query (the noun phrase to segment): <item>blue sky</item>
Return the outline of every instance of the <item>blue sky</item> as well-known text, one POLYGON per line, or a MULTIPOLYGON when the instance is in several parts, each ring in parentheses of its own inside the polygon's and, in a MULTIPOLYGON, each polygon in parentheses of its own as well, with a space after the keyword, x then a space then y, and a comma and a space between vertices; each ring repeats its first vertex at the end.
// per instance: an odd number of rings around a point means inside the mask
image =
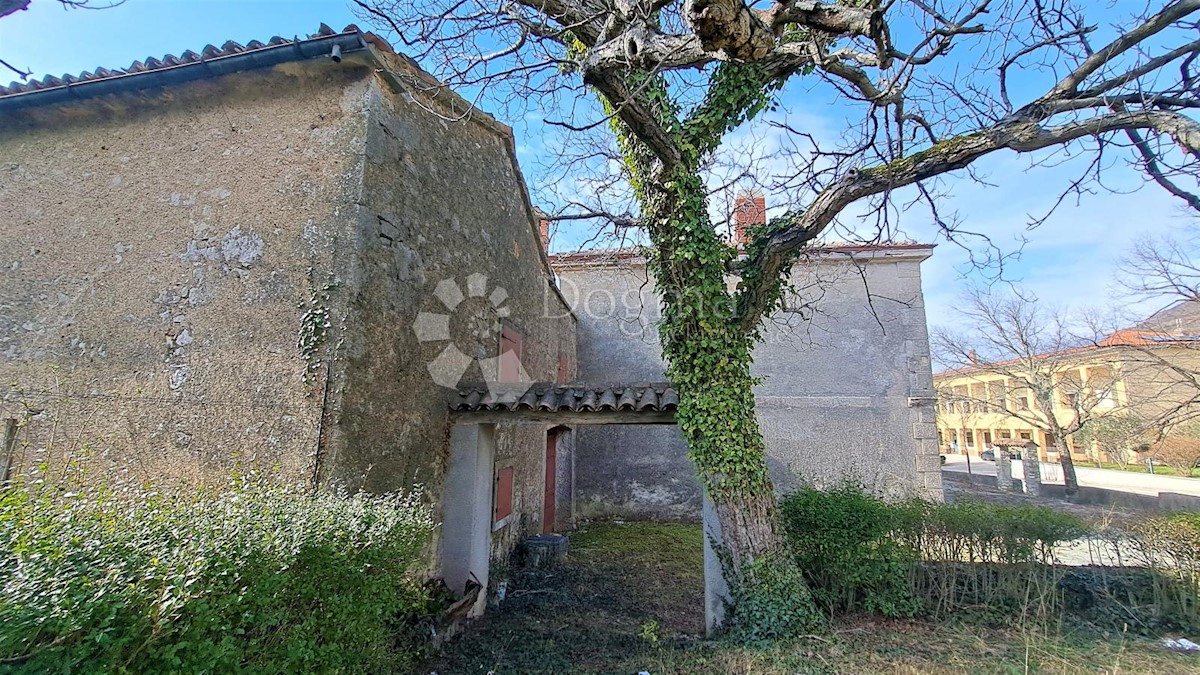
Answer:
MULTIPOLYGON (((1015 251, 1022 236, 1029 240, 1019 261, 1009 266, 1006 272, 1046 301, 1065 306, 1101 306, 1120 303, 1112 283, 1120 256, 1136 236, 1195 227, 1197 220, 1157 187, 1144 187, 1134 171, 1117 166, 1109 175, 1110 182, 1126 194, 1099 193, 1061 207, 1050 220, 1031 232, 1025 229, 1032 215, 1047 211, 1068 179, 1072 166, 1029 170, 1029 159, 1009 155, 990 158, 978 166, 995 187, 988 187, 963 179, 949 182, 945 211, 958 211, 969 229, 989 232, 996 243, 1015 251)), ((347 3, 336 0, 132 0, 108 10, 65 10, 54 0, 33 0, 31 9, 0 20, 0 57, 39 75, 73 73, 98 67, 126 67, 134 60, 216 44, 311 34, 322 21, 339 30, 348 23, 359 23, 347 3)), ((967 254, 943 242, 923 268, 930 325, 946 324, 952 320, 951 309, 964 283, 967 254)), ((781 118, 801 117, 836 130, 842 114, 829 99, 801 91, 784 95, 781 118)), ((505 120, 516 128, 524 170, 535 189, 541 178, 533 158, 543 149, 538 121, 505 120)), ((911 238, 930 242, 936 238, 924 211, 901 215, 903 232, 911 238)), ((1126 307, 1136 313, 1146 313, 1164 302, 1152 302, 1126 307)), ((563 241, 583 241, 583 236, 564 233, 563 241)))

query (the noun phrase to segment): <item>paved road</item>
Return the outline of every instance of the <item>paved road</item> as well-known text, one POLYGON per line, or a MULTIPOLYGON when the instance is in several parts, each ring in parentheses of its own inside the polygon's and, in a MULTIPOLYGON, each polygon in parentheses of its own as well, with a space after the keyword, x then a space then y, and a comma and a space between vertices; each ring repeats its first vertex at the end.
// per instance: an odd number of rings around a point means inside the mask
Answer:
MULTIPOLYGON (((1141 494, 1154 495, 1164 492, 1200 496, 1200 478, 1190 478, 1156 475, 1085 467, 1076 463, 1076 473, 1080 485, 1141 494)), ((1063 483, 1060 465, 1056 463, 1042 463, 1041 470, 1043 483, 1063 483)), ((972 474, 993 476, 997 473, 995 463, 981 460, 976 456, 971 456, 970 466, 972 474)), ((947 455, 943 470, 966 473, 968 469, 965 455, 947 455)), ((1022 461, 1012 461, 1012 471, 1014 478, 1020 479, 1023 474, 1022 461)))

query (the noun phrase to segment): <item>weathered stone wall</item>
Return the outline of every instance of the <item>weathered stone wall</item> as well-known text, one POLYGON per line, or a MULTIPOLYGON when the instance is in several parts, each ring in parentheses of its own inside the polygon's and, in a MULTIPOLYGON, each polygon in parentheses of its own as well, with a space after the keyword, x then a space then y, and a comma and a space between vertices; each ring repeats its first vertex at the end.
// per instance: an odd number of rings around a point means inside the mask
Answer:
MULTIPOLYGON (((508 130, 477 112, 465 117, 422 92, 429 84, 413 76, 375 80, 365 99, 369 112, 365 141, 365 170, 351 247, 357 256, 340 274, 348 307, 337 358, 344 369, 337 425, 324 475, 335 483, 377 491, 421 483, 438 495, 448 456, 449 420, 445 389, 436 384, 428 366, 450 352, 467 360, 443 367, 466 383, 484 380, 483 365, 500 353, 500 325, 520 336, 520 364, 531 381, 555 381, 561 360, 571 369, 575 360, 575 320, 553 289, 508 130), (446 335, 416 330, 420 313, 446 318, 446 335), (447 306, 447 293, 463 298, 447 306)), ((503 553, 522 535, 540 531, 545 485, 546 424, 508 423, 497 426, 495 462, 514 466, 513 518, 493 535, 493 551, 503 553)))
MULTIPOLYGON (((581 426, 576 432, 575 508, 578 518, 622 517, 629 518, 648 517, 659 520, 693 520, 698 518, 702 491, 678 427, 663 425, 612 425, 608 426, 581 426)), ((644 266, 602 265, 559 269, 561 292, 576 312, 579 326, 579 379, 590 384, 624 384, 665 381, 665 368, 656 328, 662 312, 652 283, 647 283, 644 266)))
POLYGON ((773 476, 782 491, 806 482, 822 487, 853 479, 888 498, 917 497, 942 499, 940 462, 937 450, 928 337, 919 267, 929 250, 884 249, 856 255, 853 261, 839 255, 795 267, 792 285, 801 290, 787 305, 797 308, 810 301, 814 309, 778 312, 766 331, 764 343, 755 350, 754 374, 765 379, 756 390, 759 416, 766 437, 773 476))
MULTIPOLYGON (((165 91, 89 100, 66 109, 27 108, 0 122, 0 221, 7 236, 0 243, 0 418, 20 420, 15 472, 27 472, 45 462, 56 479, 70 456, 94 476, 198 482, 222 479, 237 469, 257 468, 285 478, 379 491, 422 485, 437 499, 448 453, 450 429, 444 390, 426 368, 451 343, 471 358, 495 357, 500 347, 495 322, 521 335, 521 362, 530 379, 555 380, 563 360, 570 376, 575 364, 575 321, 552 287, 515 156, 511 132, 478 113, 464 118, 443 106, 453 95, 426 96, 432 83, 401 58, 383 55, 387 68, 359 53, 336 64, 322 59, 192 83, 165 91), (413 328, 419 311, 449 315, 446 340, 420 340, 413 328), (467 297, 454 312, 436 294, 439 282, 452 283, 467 297), (485 288, 484 298, 474 297, 471 277, 485 288)), ((516 472, 513 520, 493 536, 495 552, 507 551, 520 535, 542 529, 546 424, 504 424, 497 431, 497 461, 511 462, 516 472)), ((481 379, 478 365, 462 381, 481 379)))
MULTIPOLYGON (((932 384, 919 266, 928 250, 885 250, 855 256, 830 256, 798 265, 794 273, 795 298, 767 324, 763 342, 755 350, 754 374, 765 379, 757 389, 757 410, 768 448, 768 462, 777 487, 784 492, 805 482, 823 486, 854 479, 886 495, 942 498, 932 407, 926 407, 932 384), (801 308, 807 300, 815 305, 816 313, 801 308)), ((683 441, 675 427, 591 427, 578 431, 576 499, 580 515, 698 520, 702 493, 683 441)), ((580 378, 586 381, 653 381, 665 378, 657 337, 658 301, 644 268, 637 262, 597 264, 564 261, 558 268, 564 295, 577 312, 580 329, 580 378)))
POLYGON ((365 121, 360 102, 369 70, 321 65, 200 81, 174 90, 88 101, 67 107, 26 108, 0 120, 0 304, 0 417, 20 420, 15 470, 28 471, 45 462, 57 477, 67 456, 97 472, 140 479, 213 480, 227 475, 236 467, 274 470, 291 479, 311 480, 322 402, 319 383, 304 383, 308 361, 298 344, 312 292, 333 269, 361 178, 361 148, 365 121))

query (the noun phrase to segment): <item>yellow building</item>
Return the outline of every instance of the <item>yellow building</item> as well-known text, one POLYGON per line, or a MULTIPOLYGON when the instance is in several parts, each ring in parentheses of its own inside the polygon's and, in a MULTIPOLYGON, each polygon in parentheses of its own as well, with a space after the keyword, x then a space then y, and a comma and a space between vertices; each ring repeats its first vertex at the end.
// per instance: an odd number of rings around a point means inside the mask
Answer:
MULTIPOLYGON (((1038 444, 1043 459, 1056 460, 1055 439, 1044 427, 1021 417, 1036 419, 1044 415, 1033 395, 1019 378, 982 369, 967 368, 935 374, 934 381, 938 393, 937 420, 939 444, 944 452, 977 454, 993 445, 1022 444, 1031 440, 1038 444)), ((1079 366, 1063 370, 1061 377, 1071 384, 1062 388, 1071 392, 1057 395, 1053 412, 1064 426, 1069 426, 1074 414, 1072 396, 1079 396, 1078 390, 1088 391, 1089 383, 1104 383, 1091 389, 1095 404, 1089 407, 1095 415, 1127 408, 1129 399, 1119 360, 1106 361, 1114 356, 1111 349, 1097 349, 1095 353, 1081 354, 1079 366)), ((1074 457, 1086 458, 1088 454, 1068 437, 1066 442, 1074 457)))
MULTIPOLYGON (((1052 411, 1063 428, 1070 429, 1078 415, 1092 418, 1124 412, 1145 420, 1163 420, 1165 425, 1195 417, 1200 408, 1200 324, 1200 301, 1185 301, 1159 312, 1134 328, 1118 331, 1095 345, 1031 357, 1028 369, 1020 360, 975 365, 934 374, 934 385, 938 394, 937 421, 939 445, 944 453, 978 453, 994 445, 1021 445, 1031 440, 1037 443, 1042 460, 1057 461, 1055 438, 1048 432, 1047 415, 1028 386, 1036 381, 1054 381, 1052 411), (1041 379, 1027 375, 1035 367, 1042 373, 1041 379)), ((1095 453, 1073 437, 1064 440, 1074 459, 1092 459, 1095 453)))

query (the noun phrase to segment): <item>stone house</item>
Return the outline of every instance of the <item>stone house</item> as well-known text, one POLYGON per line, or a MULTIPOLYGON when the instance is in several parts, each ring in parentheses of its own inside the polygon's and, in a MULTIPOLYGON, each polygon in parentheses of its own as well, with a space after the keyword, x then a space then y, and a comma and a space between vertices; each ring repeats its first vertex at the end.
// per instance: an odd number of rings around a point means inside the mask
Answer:
MULTIPOLYGON (((0 376, 0 480, 22 475, 210 484, 251 469, 288 481, 379 491, 421 486, 439 506, 441 573, 461 592, 472 577, 487 583, 488 563, 528 534, 566 529, 580 516, 615 514, 689 519, 699 512, 699 487, 671 419, 674 392, 667 385, 601 387, 663 381, 654 325, 657 302, 637 253, 592 252, 555 257, 553 268, 516 159, 512 131, 453 94, 380 39, 351 25, 339 33, 324 27, 310 38, 224 45, 82 74, 0 86, 0 376), (537 411, 594 400, 612 426, 565 428, 561 416, 512 414, 464 425, 463 410, 482 399, 469 388, 482 382, 529 388, 506 412, 537 411), (637 306, 594 304, 619 293, 639 298, 637 306)), ((801 289, 756 354, 761 385, 759 407, 780 486, 840 480, 849 475, 900 494, 940 497, 931 409, 924 408, 931 386, 919 271, 929 246, 828 247, 795 268, 801 289)))
MULTIPOLYGON (((766 441, 769 467, 778 489, 786 491, 804 484, 829 486, 850 480, 892 497, 942 499, 940 463, 936 443, 931 368, 919 267, 933 247, 911 243, 873 246, 833 245, 813 250, 792 269, 792 292, 783 309, 768 321, 763 340, 754 351, 753 375, 763 379, 757 387, 757 411, 766 441)), ((552 257, 560 288, 578 318, 579 378, 588 382, 632 382, 665 380, 665 365, 658 342, 659 301, 643 257, 637 250, 583 252, 552 257)), ((700 516, 703 495, 679 430, 673 426, 583 426, 576 431, 574 503, 578 516, 695 520, 700 516)))
MULTIPOLYGON (((136 62, 124 71, 104 70, 0 88, 0 348, 0 421, 4 421, 3 474, 42 473, 58 480, 76 468, 113 480, 220 481, 236 471, 259 470, 289 480, 382 491, 421 485, 439 498, 451 466, 451 418, 440 378, 482 379, 502 347, 518 355, 525 376, 543 381, 574 376, 576 323, 554 288, 508 128, 474 110, 384 43, 352 26, 294 41, 279 38, 136 62)), ((489 553, 506 551, 525 533, 542 531, 548 424, 503 423, 495 426, 491 451, 504 479, 504 525, 488 532, 489 553)), ((570 453, 569 435, 555 452, 570 453)))

